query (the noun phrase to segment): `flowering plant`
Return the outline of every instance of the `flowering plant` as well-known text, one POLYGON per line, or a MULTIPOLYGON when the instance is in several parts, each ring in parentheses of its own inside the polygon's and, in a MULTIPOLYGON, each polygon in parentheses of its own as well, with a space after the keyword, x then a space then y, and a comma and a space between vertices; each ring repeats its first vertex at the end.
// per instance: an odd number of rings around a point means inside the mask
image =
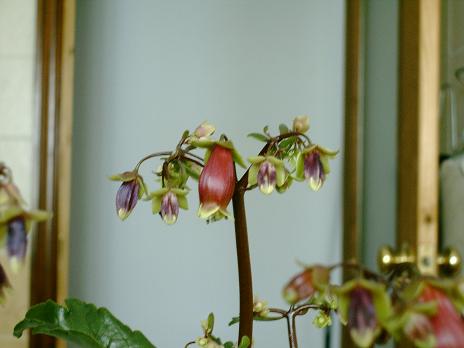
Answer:
MULTIPOLYGON (((462 346, 464 339, 464 323, 462 317, 464 306, 464 280, 431 278, 420 275, 413 264, 406 264, 396 267, 387 275, 378 274, 351 260, 333 265, 307 265, 284 286, 283 296, 290 305, 289 309, 270 308, 266 302, 253 296, 253 292, 244 198, 246 192, 258 188, 265 196, 274 192, 283 193, 295 182, 306 181, 312 190, 319 191, 330 172, 329 161, 338 154, 312 142, 308 135, 309 121, 305 115, 294 118, 292 128, 281 123, 278 134, 271 134, 267 126, 259 133, 252 133, 248 135, 264 144, 257 155, 248 158, 248 168, 230 139, 224 135, 213 139, 215 127, 205 122, 192 131, 184 131, 174 150, 149 154, 140 160, 133 169, 109 177, 121 183, 116 195, 116 212, 121 220, 127 219, 140 201, 151 201, 153 215, 157 213, 166 224, 173 225, 180 217, 181 211, 189 208, 190 181, 198 181, 199 206, 197 215, 209 223, 223 219, 232 219, 235 227, 240 296, 240 315, 232 319, 229 325, 239 324, 238 340, 224 342, 213 334, 215 316, 211 313, 201 324, 202 335, 186 344, 210 348, 247 348, 253 344, 253 321, 286 320, 290 347, 297 347, 296 317, 315 312, 314 325, 321 328, 331 325, 334 314, 347 326, 354 343, 360 347, 370 347, 391 337, 395 339, 409 339, 415 346, 423 348, 445 348, 462 346), (161 165, 154 173, 160 187, 151 191, 139 171, 142 164, 151 158, 161 158, 161 165), (332 283, 331 274, 338 267, 352 272, 352 278, 342 284, 332 283), (237 177, 235 164, 247 168, 242 177, 237 177), (227 208, 232 200, 233 213, 227 208)), ((25 329, 32 329, 33 334, 40 333, 62 338, 90 347, 155 347, 140 332, 131 330, 114 317, 108 310, 70 298, 64 307, 50 301, 33 306, 13 332, 19 338, 25 329)), ((10 180, 3 179, 0 183, 0 208, 10 212, 21 204, 16 190, 9 188, 10 180)), ((3 214, 0 209, 0 237, 3 226, 8 226, 8 235, 15 235, 17 218, 24 222, 36 215, 27 212, 3 214)), ((9 284, 4 279, 1 290, 9 284)))

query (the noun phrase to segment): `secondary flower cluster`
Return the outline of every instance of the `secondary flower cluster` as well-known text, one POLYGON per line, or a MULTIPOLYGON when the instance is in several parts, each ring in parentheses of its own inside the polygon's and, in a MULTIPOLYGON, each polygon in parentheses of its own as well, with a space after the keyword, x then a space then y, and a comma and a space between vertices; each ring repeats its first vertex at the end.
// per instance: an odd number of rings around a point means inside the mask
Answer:
MULTIPOLYGON (((112 176, 110 179, 122 182, 116 196, 116 210, 119 217, 123 220, 129 216, 139 200, 151 200, 153 214, 159 214, 165 223, 172 224, 178 221, 179 209, 188 209, 187 196, 190 190, 187 185, 189 178, 198 180, 198 191, 200 203, 197 216, 210 222, 233 217, 227 208, 236 190, 237 185, 244 180, 237 180, 235 163, 246 169, 246 165, 232 143, 224 134, 218 140, 211 139, 216 127, 205 122, 196 128, 194 132, 185 131, 174 151, 154 153, 143 158, 133 170, 112 176), (156 172, 156 178, 161 184, 161 188, 153 192, 149 192, 139 171, 140 166, 145 160, 160 156, 163 163, 156 172), (199 149, 206 150, 201 157, 194 152, 199 149)), ((281 193, 286 191, 294 180, 301 181, 307 180, 312 190, 319 190, 330 171, 329 160, 335 156, 337 152, 331 151, 312 143, 305 134, 309 128, 309 122, 306 116, 295 117, 291 130, 284 124, 279 126, 280 134, 272 137, 267 126, 263 129, 263 133, 252 133, 248 135, 265 143, 259 155, 248 158, 251 164, 244 176, 245 182, 244 190, 250 190, 257 187, 266 195, 276 190, 281 193)))
MULTIPOLYGON (((43 221, 48 219, 49 215, 47 212, 38 210, 27 210, 24 202, 18 189, 12 179, 12 174, 9 168, 4 164, 0 162, 0 245, 6 249, 12 271, 16 273, 25 259, 27 248, 27 234, 31 228, 32 222, 37 221, 43 221)), ((0 302, 3 302, 5 288, 10 287, 7 274, 0 263, 0 302)))
POLYGON ((460 278, 448 279, 443 279, 421 276, 417 274, 405 280, 399 277, 391 276, 387 279, 370 271, 359 265, 359 276, 341 285, 330 284, 330 271, 335 267, 327 267, 316 265, 306 267, 303 271, 292 278, 284 288, 283 293, 284 298, 293 306, 303 303, 321 303, 321 299, 330 298, 334 300, 333 308, 337 313, 341 322, 347 326, 353 342, 358 346, 364 348, 370 347, 375 343, 383 343, 390 337, 398 340, 406 338, 415 346, 421 348, 454 348, 461 347, 464 341, 464 279, 460 278))
POLYGON ((230 341, 222 343, 221 339, 213 335, 214 321, 214 314, 210 313, 207 319, 201 322, 201 326, 203 331, 203 335, 195 340, 186 344, 185 348, 189 347, 190 345, 195 344, 199 347, 206 348, 250 348, 250 341, 248 337, 244 336, 239 344, 235 344, 230 341))

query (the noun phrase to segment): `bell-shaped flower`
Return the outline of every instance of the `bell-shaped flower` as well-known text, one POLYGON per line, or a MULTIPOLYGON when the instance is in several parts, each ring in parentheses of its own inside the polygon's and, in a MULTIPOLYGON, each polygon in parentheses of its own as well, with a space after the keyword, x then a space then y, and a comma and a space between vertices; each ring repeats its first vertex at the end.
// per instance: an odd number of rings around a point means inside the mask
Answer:
POLYGON ((286 301, 291 304, 295 304, 301 301, 311 298, 317 290, 321 290, 329 283, 329 271, 325 266, 314 265, 306 268, 301 272, 294 276, 286 285, 283 290, 283 296, 286 301))
POLYGON ((310 188, 316 191, 320 189, 330 171, 329 160, 335 157, 338 151, 331 151, 317 145, 312 145, 301 152, 297 158, 295 178, 308 181, 310 188))
POLYGON ((4 302, 5 298, 5 290, 10 287, 10 284, 6 273, 2 265, 0 263, 0 304, 2 304, 4 302))
POLYGON ((11 265, 12 270, 15 272, 19 269, 20 264, 24 261, 27 249, 27 234, 31 229, 33 222, 38 222, 47 220, 52 216, 47 212, 39 210, 26 211, 21 207, 16 205, 14 206, 10 206, 7 210, 0 209, 0 245, 6 245, 8 255, 11 265))
POLYGON ((152 202, 152 210, 153 214, 159 213, 165 223, 169 225, 173 224, 177 221, 179 213, 179 208, 186 210, 188 209, 188 202, 186 196, 188 193, 188 189, 170 188, 163 188, 151 194, 152 202))
POLYGON ((420 294, 419 301, 425 303, 433 302, 436 303, 436 313, 429 316, 435 338, 435 348, 447 348, 462 347, 464 340, 464 321, 461 315, 446 292, 446 289, 441 289, 429 283, 424 283, 419 291, 420 294))
POLYGON ((236 178, 232 149, 216 144, 211 150, 208 156, 206 164, 201 173, 198 185, 200 205, 198 213, 199 217, 205 219, 209 222, 231 217, 230 213, 227 211, 227 207, 234 193, 236 178))
POLYGON ((286 177, 286 172, 283 161, 273 156, 256 156, 249 158, 250 163, 252 163, 248 173, 248 187, 255 185, 257 185, 262 193, 267 194, 272 193, 276 186, 280 187, 284 185, 286 177))
POLYGON ((297 116, 293 121, 293 131, 300 133, 304 133, 309 130, 309 117, 304 115, 300 115, 302 116, 297 116))
POLYGON ((136 205, 139 199, 141 199, 143 195, 146 191, 146 188, 142 177, 135 171, 130 171, 114 175, 110 177, 110 180, 117 181, 122 181, 121 185, 117 192, 116 199, 116 210, 117 214, 121 220, 125 220, 129 216, 136 205))
POLYGON ((371 347, 375 340, 382 331, 382 324, 391 316, 391 304, 385 285, 364 279, 356 279, 346 283, 333 291, 338 295, 339 301, 339 314, 342 322, 347 323, 351 337, 355 344, 362 348, 371 347))

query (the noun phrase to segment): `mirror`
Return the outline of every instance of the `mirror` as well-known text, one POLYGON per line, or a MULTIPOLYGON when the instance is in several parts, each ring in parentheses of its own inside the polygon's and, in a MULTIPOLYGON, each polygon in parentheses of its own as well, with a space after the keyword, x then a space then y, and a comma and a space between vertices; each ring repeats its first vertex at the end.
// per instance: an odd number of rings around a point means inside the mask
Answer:
MULTIPOLYGON (((36 207, 37 202, 38 170, 38 121, 36 116, 34 99, 36 90, 35 81, 35 71, 36 57, 35 53, 36 23, 36 0, 26 0, 24 1, 8 1, 0 3, 0 138, 0 161, 8 165, 12 170, 15 182, 21 189, 23 197, 30 207, 36 207)), ((0 327, 0 347, 28 348, 29 337, 25 335, 19 340, 12 336, 13 328, 16 323, 23 318, 25 311, 30 307, 30 295, 31 253, 28 252, 25 264, 15 274, 12 270, 6 255, 0 255, 0 262, 5 269, 11 284, 11 291, 8 291, 5 304, 0 307, 0 316, 2 320, 0 327)))

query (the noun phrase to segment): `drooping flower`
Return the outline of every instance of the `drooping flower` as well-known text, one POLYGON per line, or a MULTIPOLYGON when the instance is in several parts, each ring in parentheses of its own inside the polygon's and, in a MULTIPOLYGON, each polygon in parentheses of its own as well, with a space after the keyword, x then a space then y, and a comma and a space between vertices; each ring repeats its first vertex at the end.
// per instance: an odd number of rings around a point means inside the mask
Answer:
POLYGON ((309 117, 304 115, 303 115, 295 117, 293 123, 293 131, 301 133, 304 133, 309 130, 309 117))
POLYGON ((295 304, 298 302, 309 299, 315 294, 316 290, 322 289, 329 281, 329 272, 327 268, 323 266, 316 265, 314 266, 308 267, 293 277, 283 289, 283 296, 286 301, 291 304, 295 304))
POLYGON ((426 284, 422 289, 419 301, 424 303, 431 302, 436 302, 436 313, 429 316, 431 325, 432 325, 436 343, 435 348, 451 348, 463 346, 464 338, 464 322, 461 316, 452 302, 448 297, 444 290, 440 289, 429 284, 426 284))
POLYGON ((129 216, 136 205, 138 201, 143 195, 146 191, 145 185, 142 177, 135 171, 129 171, 123 173, 114 175, 110 177, 110 180, 117 181, 122 181, 121 185, 117 192, 116 199, 116 210, 117 214, 121 220, 125 220, 129 216))
POLYGON ((159 213, 165 223, 169 225, 173 224, 177 221, 179 212, 179 208, 186 210, 188 209, 188 204, 186 196, 188 193, 188 189, 168 188, 163 188, 151 194, 152 200, 152 210, 153 214, 159 213))
POLYGON ((232 149, 216 144, 211 150, 209 157, 205 166, 202 171, 199 181, 199 194, 200 204, 198 216, 209 221, 214 221, 226 218, 231 217, 230 213, 227 211, 227 207, 233 195, 236 181, 235 170, 232 149))
POLYGON ((33 222, 45 221, 52 216, 47 212, 39 210, 26 211, 21 206, 14 205, 5 210, 0 209, 0 245, 6 245, 7 252, 11 265, 12 270, 16 272, 23 261, 25 257, 27 249, 27 234, 31 229, 33 222))
POLYGON ((265 194, 269 194, 273 192, 275 187, 279 187, 284 185, 286 177, 286 172, 283 161, 273 156, 256 156, 248 158, 252 165, 249 170, 248 175, 248 187, 250 187, 257 184, 261 192, 265 194))
POLYGON ((334 290, 339 295, 339 314, 342 322, 347 323, 351 337, 355 344, 362 348, 370 347, 382 331, 382 325, 391 314, 391 305, 389 296, 384 285, 364 279, 355 279, 334 290))
POLYGON ((320 189, 330 171, 329 160, 335 157, 338 151, 331 151, 317 145, 314 145, 302 151, 298 157, 296 169, 296 177, 300 180, 307 180, 312 190, 316 191, 320 189))

